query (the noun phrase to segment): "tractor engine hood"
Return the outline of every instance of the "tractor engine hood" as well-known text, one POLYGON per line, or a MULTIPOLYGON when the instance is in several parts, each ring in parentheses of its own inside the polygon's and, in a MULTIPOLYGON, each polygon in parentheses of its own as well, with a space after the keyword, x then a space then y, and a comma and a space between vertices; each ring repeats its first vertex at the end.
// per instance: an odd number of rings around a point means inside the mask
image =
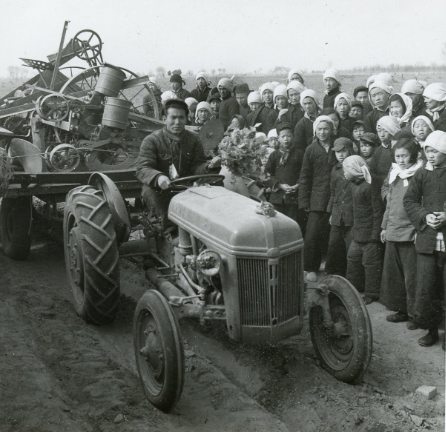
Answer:
POLYGON ((271 217, 256 213, 260 203, 228 190, 222 187, 210 186, 200 186, 191 188, 175 196, 170 202, 168 217, 177 225, 207 244, 208 247, 213 247, 232 255, 243 256, 253 256, 267 258, 272 258, 293 252, 303 247, 303 241, 299 225, 293 220, 278 212, 271 217))

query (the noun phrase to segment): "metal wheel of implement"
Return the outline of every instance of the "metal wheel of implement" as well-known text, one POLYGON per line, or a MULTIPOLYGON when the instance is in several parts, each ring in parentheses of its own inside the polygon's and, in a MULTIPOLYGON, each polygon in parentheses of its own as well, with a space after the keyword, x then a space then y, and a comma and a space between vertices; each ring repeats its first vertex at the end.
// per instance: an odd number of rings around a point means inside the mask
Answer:
POLYGON ((68 105, 68 101, 62 96, 50 94, 38 99, 36 103, 36 111, 40 117, 44 119, 44 120, 59 121, 65 120, 68 115, 69 109, 68 105))
POLYGON ((65 205, 63 229, 65 262, 67 273, 68 284, 73 293, 74 303, 76 312, 83 320, 99 325, 113 321, 118 311, 120 295, 119 280, 119 252, 111 214, 102 192, 90 186, 79 186, 68 193, 65 205))
POLYGON ((145 395, 154 406, 165 412, 170 412, 179 400, 183 389, 185 369, 184 350, 181 336, 177 319, 168 302, 158 291, 148 289, 138 302, 134 315, 133 330, 135 355, 138 371, 145 395))
POLYGON ((50 151, 48 161, 50 165, 55 171, 62 172, 70 172, 75 170, 79 165, 81 161, 81 157, 79 152, 73 145, 69 144, 59 144, 50 151))
POLYGON ((360 382, 369 365, 371 358, 373 341, 372 328, 367 310, 357 290, 345 279, 339 276, 329 276, 320 282, 328 287, 329 292, 328 297, 331 316, 334 324, 332 328, 324 328, 322 308, 318 306, 310 309, 310 330, 312 342, 317 356, 324 368, 337 379, 346 383, 355 384, 360 382))
POLYGON ((102 41, 99 35, 95 32, 86 28, 85 30, 82 30, 75 35, 72 42, 73 53, 79 58, 83 60, 90 61, 96 60, 98 57, 102 59, 101 55, 102 47, 102 41))
POLYGON ((32 208, 32 197, 20 197, 16 198, 3 198, 1 203, 0 212, 0 232, 2 244, 5 255, 15 260, 25 260, 29 254, 31 246, 31 238, 32 208))

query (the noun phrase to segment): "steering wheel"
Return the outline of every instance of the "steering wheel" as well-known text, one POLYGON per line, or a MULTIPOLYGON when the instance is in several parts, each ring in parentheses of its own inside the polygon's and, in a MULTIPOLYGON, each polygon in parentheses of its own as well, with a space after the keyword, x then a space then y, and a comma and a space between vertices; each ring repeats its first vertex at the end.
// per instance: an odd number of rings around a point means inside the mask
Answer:
POLYGON ((171 181, 171 186, 172 186, 171 190, 179 192, 188 189, 191 185, 182 184, 185 182, 190 182, 201 179, 211 178, 216 179, 208 184, 215 184, 223 181, 225 177, 224 175, 216 174, 198 174, 200 175, 195 175, 184 177, 178 178, 171 181))

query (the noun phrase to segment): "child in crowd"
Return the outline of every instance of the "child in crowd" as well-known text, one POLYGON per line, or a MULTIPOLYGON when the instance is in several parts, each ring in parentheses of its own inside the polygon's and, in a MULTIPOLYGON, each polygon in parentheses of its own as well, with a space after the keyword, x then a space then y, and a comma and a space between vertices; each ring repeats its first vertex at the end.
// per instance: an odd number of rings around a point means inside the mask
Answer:
POLYGON ((240 130, 244 128, 245 126, 245 121, 243 117, 241 115, 237 114, 231 118, 230 126, 229 124, 228 131, 231 132, 235 130, 240 130))
POLYGON ((415 79, 412 79, 405 81, 400 92, 408 96, 412 99, 413 111, 413 117, 415 117, 426 114, 425 110, 426 106, 423 99, 423 93, 426 86, 426 82, 415 79))
POLYGON ((276 86, 271 83, 272 82, 268 82, 263 84, 260 88, 260 93, 264 104, 266 108, 272 109, 274 108, 274 104, 273 100, 274 90, 276 86))
POLYGON ((413 136, 414 134, 415 139, 423 149, 425 141, 429 134, 435 130, 434 125, 428 117, 424 116, 419 116, 413 119, 411 129, 413 136))
POLYGON ((214 115, 214 113, 209 103, 205 102, 200 102, 197 106, 196 110, 195 119, 195 125, 200 126, 202 126, 208 122, 214 115))
POLYGON ((351 103, 352 105, 351 99, 349 95, 345 93, 341 93, 335 97, 334 106, 340 117, 340 126, 345 128, 349 132, 351 132, 352 125, 353 121, 349 114, 351 109, 351 103))
POLYGON ((364 160, 369 167, 375 150, 380 144, 380 140, 374 133, 365 132, 360 139, 360 155, 364 160))
POLYGON ((372 178, 365 162, 360 156, 354 155, 343 160, 344 177, 351 182, 351 187, 353 214, 353 227, 351 233, 351 243, 347 255, 347 278, 359 292, 364 292, 363 303, 368 304, 378 300, 381 280, 382 266, 382 245, 380 241, 381 224, 383 213, 383 207, 381 199, 375 188, 371 188, 372 178))
POLYGON ((248 94, 248 104, 250 108, 251 112, 247 114, 246 125, 249 127, 256 127, 256 131, 262 132, 266 134, 268 133, 267 126, 267 118, 270 111, 268 108, 266 108, 261 97, 260 92, 255 91, 248 94))
MULTIPOLYGON (((424 147, 428 162, 414 174, 403 200, 404 207, 411 222, 416 227, 417 275, 417 284, 413 314, 414 322, 423 329, 427 329, 428 333, 417 341, 422 346, 432 346, 439 338, 438 327, 443 317, 443 307, 444 293, 446 286, 445 267, 446 263, 445 238, 446 215, 445 211, 446 193, 446 133, 442 131, 434 131, 426 139, 424 147)), ((445 344, 443 339, 443 351, 445 348, 445 344)))
POLYGON ((352 132, 353 150, 354 154, 359 154, 360 146, 360 140, 362 136, 363 136, 365 132, 364 127, 364 122, 361 120, 357 120, 352 122, 352 132))
POLYGON ((276 121, 276 125, 280 122, 286 122, 291 124, 293 128, 293 132, 298 121, 302 119, 304 115, 304 111, 300 103, 300 95, 306 88, 297 80, 292 80, 287 86, 288 105, 286 109, 287 111, 282 112, 282 116, 281 114, 276 121))
POLYGON ((389 113, 391 117, 396 117, 399 123, 401 128, 407 127, 412 119, 412 99, 408 96, 402 93, 394 94, 389 98, 390 105, 389 106, 389 113))
POLYGON ((219 119, 223 124, 226 129, 229 125, 232 118, 235 114, 239 114, 240 108, 238 103, 236 99, 232 95, 233 88, 233 84, 231 80, 227 78, 222 78, 218 83, 217 87, 220 94, 221 102, 219 109, 219 119))
POLYGON ((211 107, 215 118, 219 118, 219 112, 221 101, 220 95, 217 91, 217 93, 213 92, 215 93, 210 92, 208 96, 208 100, 209 104, 211 107))
POLYGON ((321 111, 320 115, 325 115, 331 118, 335 126, 333 134, 333 139, 337 139, 338 138, 343 137, 351 139, 351 131, 342 126, 341 121, 341 117, 338 111, 337 111, 333 108, 325 108, 321 111))
POLYGON ((354 100, 351 104, 351 108, 349 114, 349 116, 355 120, 362 120, 364 117, 364 109, 362 103, 358 101, 354 100))
POLYGON ((267 122, 267 127, 268 131, 274 128, 276 124, 276 120, 280 119, 283 114, 287 113, 288 101, 287 89, 284 84, 280 84, 274 88, 274 109, 268 113, 267 122))
POLYGON ((376 125, 379 119, 384 116, 388 115, 389 98, 393 92, 393 87, 386 82, 376 80, 369 88, 369 93, 370 101, 372 105, 373 109, 367 114, 364 120, 365 122, 365 131, 374 133, 376 129, 376 125))
POLYGON ((324 85, 326 89, 324 98, 323 103, 323 108, 334 108, 334 102, 337 95, 341 93, 341 81, 339 72, 335 69, 329 69, 325 71, 323 77, 324 85))
POLYGON ((278 211, 298 222, 303 232, 305 231, 304 223, 305 213, 298 208, 298 181, 301 169, 303 156, 303 152, 296 147, 292 141, 293 129, 291 124, 283 122, 277 126, 279 147, 271 153, 265 166, 265 171, 270 176, 266 183, 272 190, 269 200, 278 211))
POLYGON ((198 103, 198 102, 194 97, 189 97, 185 99, 186 104, 188 105, 189 110, 188 119, 188 123, 186 124, 194 126, 195 124, 195 115, 198 103))
POLYGON ((327 208, 330 196, 330 189, 331 171, 336 162, 336 158, 332 149, 333 143, 332 139, 334 127, 333 121, 327 116, 318 116, 314 122, 313 128, 315 137, 312 143, 306 148, 299 180, 299 208, 308 213, 308 219, 304 247, 304 269, 308 272, 306 277, 309 282, 313 282, 317 280, 316 272, 319 270, 323 252, 327 249, 330 228, 327 208))
POLYGON ((302 92, 300 96, 300 103, 305 112, 304 116, 296 125, 294 132, 294 142, 300 149, 304 150, 312 143, 314 135, 313 124, 320 111, 316 92, 312 90, 308 89, 302 92))
POLYGON ((403 206, 403 199, 409 185, 410 179, 421 166, 422 162, 418 160, 418 146, 413 139, 405 138, 399 140, 392 149, 394 159, 388 180, 389 186, 387 197, 387 203, 381 227, 381 241, 386 244, 383 268, 383 277, 381 285, 380 302, 390 310, 397 312, 386 317, 387 321, 394 323, 408 321, 407 328, 412 331, 417 328, 413 321, 413 305, 416 288, 416 265, 417 259, 415 247, 415 228, 410 221, 403 206))
POLYGON ((446 84, 442 83, 434 83, 427 86, 424 91, 423 95, 426 106, 426 113, 431 119, 436 130, 446 131, 446 84))
POLYGON ((346 138, 338 138, 334 143, 333 150, 336 156, 337 162, 333 168, 331 174, 330 190, 331 190, 330 200, 326 211, 331 214, 329 221, 331 226, 327 254, 325 269, 326 274, 335 274, 345 276, 347 264, 347 251, 350 245, 351 238, 350 231, 353 224, 353 213, 350 187, 350 183, 344 176, 342 163, 347 157, 352 155, 352 141, 346 138))
POLYGON ((362 119, 366 118, 367 114, 373 110, 373 108, 369 100, 369 98, 368 87, 364 86, 359 86, 354 89, 353 94, 355 101, 360 102, 363 109, 362 114, 362 119))
POLYGON ((393 159, 391 149, 393 136, 401 130, 398 121, 395 117, 385 116, 378 119, 376 130, 381 143, 381 145, 374 152, 369 166, 371 175, 374 180, 374 186, 380 190, 383 183, 388 174, 391 167, 393 159))

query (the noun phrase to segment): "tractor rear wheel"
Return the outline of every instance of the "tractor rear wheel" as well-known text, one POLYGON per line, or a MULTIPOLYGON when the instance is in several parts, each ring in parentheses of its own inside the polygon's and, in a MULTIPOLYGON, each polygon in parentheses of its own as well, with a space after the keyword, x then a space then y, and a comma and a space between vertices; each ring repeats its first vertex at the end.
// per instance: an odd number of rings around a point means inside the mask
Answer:
POLYGON ((318 306, 311 308, 309 320, 311 337, 315 352, 323 368, 338 380, 355 385, 360 382, 370 363, 373 343, 372 328, 367 310, 357 290, 345 279, 339 276, 328 276, 319 283, 328 286, 328 297, 330 312, 334 327, 328 328, 324 327, 322 307, 318 306))
POLYGON ((5 255, 15 260, 25 260, 29 254, 31 246, 31 235, 32 211, 32 197, 19 197, 15 198, 3 198, 1 202, 0 215, 0 232, 2 244, 5 255))
POLYGON ((77 314, 85 321, 100 325, 113 321, 118 311, 120 295, 119 280, 119 252, 111 213, 102 192, 90 186, 80 186, 69 192, 65 205, 64 216, 64 252, 68 283, 73 293, 75 309, 77 314))

